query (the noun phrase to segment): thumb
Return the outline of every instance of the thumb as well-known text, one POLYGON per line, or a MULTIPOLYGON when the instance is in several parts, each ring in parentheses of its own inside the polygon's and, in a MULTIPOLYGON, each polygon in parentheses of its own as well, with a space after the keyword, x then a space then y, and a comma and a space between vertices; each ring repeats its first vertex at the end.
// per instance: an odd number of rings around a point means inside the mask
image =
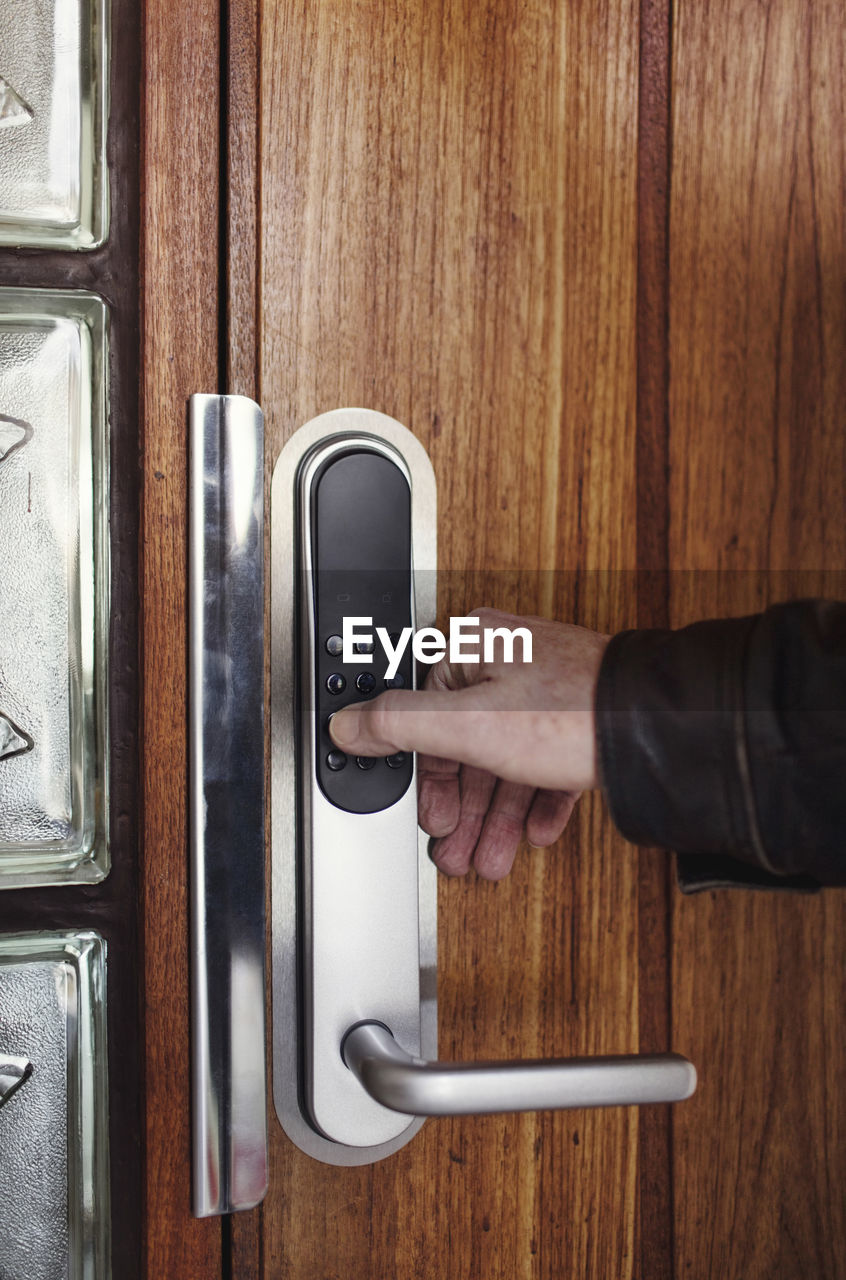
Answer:
POLYGON ((479 717, 484 714, 479 706, 476 688, 466 688, 456 691, 387 691, 372 701, 352 705, 334 714, 329 725, 330 736, 338 747, 351 754, 378 756, 403 751, 415 751, 455 760, 472 760, 479 751, 479 717))

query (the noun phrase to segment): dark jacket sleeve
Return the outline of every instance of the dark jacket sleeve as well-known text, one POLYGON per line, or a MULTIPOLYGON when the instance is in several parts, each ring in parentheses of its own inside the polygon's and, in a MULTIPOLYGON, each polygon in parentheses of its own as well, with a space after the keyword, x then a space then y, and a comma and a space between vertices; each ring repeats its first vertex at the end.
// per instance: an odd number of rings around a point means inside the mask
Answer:
POLYGON ((615 636, 606 649, 597 690, 597 726, 602 780, 611 813, 622 834, 635 843, 661 846, 679 852, 683 887, 738 883, 806 888, 821 884, 846 884, 846 603, 801 601, 774 606, 758 616, 701 622, 677 631, 628 631, 615 636))

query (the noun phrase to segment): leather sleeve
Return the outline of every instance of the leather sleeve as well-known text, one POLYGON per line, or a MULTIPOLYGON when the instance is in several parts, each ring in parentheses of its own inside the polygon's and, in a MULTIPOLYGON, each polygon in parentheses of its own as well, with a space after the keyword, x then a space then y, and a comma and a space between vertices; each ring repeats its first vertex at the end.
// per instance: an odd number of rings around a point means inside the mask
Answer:
POLYGON ((800 888, 846 883, 846 603, 801 601, 775 606, 756 616, 696 623, 679 631, 653 630, 623 632, 608 644, 597 688, 597 732, 602 781, 611 813, 621 832, 634 843, 660 846, 679 852, 682 887, 693 888, 735 883, 800 888))

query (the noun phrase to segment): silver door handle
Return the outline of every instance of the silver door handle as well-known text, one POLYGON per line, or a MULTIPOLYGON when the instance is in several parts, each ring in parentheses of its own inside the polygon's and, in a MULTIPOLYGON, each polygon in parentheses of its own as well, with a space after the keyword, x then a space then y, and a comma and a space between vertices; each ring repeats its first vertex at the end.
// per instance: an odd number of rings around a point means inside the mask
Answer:
POLYGON ((696 1069, 687 1059, 676 1054, 466 1063, 449 1063, 423 1060, 406 1053, 383 1024, 368 1022, 352 1026, 341 1044, 343 1059, 373 1100, 390 1109, 419 1117, 676 1102, 690 1097, 696 1088, 696 1069))
POLYGON ((258 405, 242 396, 193 395, 190 402, 189 579, 189 799, 191 822, 193 1208, 197 1217, 254 1207, 267 1188, 264 971, 265 929, 263 747, 263 418, 258 405))

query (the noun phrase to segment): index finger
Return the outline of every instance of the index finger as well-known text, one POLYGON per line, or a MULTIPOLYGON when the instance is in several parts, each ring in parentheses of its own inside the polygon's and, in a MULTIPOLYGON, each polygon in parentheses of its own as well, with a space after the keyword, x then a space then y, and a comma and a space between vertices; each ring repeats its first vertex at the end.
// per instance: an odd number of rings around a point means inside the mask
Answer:
POLYGON ((334 714, 329 725, 330 735, 337 746, 348 753, 376 756, 387 755, 400 751, 416 751, 451 760, 472 761, 478 753, 480 736, 485 713, 477 706, 476 689, 468 688, 451 692, 428 690, 416 692, 395 690, 386 692, 369 702, 353 704, 334 714))

